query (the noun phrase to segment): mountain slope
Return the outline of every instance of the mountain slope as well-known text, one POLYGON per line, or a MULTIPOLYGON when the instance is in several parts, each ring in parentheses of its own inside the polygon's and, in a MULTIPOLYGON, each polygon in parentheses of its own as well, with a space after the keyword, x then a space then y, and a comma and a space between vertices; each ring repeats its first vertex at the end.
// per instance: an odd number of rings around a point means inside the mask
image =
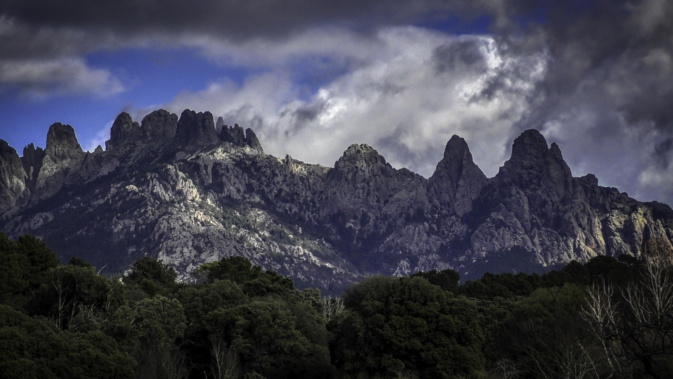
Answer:
POLYGON ((434 173, 428 180, 406 169, 395 169, 369 145, 351 145, 331 168, 265 154, 253 130, 215 123, 211 114, 186 110, 179 116, 160 109, 146 116, 139 125, 124 112, 115 120, 105 151, 83 152, 70 125, 53 124, 49 131, 45 150, 28 145, 21 156, 5 142, 0 140, 0 229, 11 236, 32 233, 47 241, 64 259, 78 255, 111 273, 120 273, 141 256, 149 255, 175 267, 184 281, 201 264, 234 255, 246 256, 255 264, 293 277, 298 285, 337 291, 365 275, 375 273, 403 275, 422 270, 454 268, 467 278, 490 272, 534 270, 600 255, 639 254, 644 238, 672 239, 673 211, 664 204, 639 202, 612 188, 600 187, 594 175, 574 179, 556 143, 550 146, 536 130, 527 130, 513 142, 512 155, 494 178, 487 178, 473 161, 466 141, 454 135, 434 173))

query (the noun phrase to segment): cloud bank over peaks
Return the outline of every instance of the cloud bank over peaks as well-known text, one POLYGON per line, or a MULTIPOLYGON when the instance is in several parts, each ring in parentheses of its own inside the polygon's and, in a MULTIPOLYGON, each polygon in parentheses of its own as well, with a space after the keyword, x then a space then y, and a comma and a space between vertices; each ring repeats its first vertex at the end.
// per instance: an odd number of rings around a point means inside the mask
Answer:
MULTIPOLYGON (((536 82, 540 80, 546 67, 546 55, 536 55, 502 58, 494 38, 486 36, 453 36, 416 27, 392 27, 383 29, 368 43, 372 48, 365 49, 347 32, 332 39, 342 41, 339 56, 352 56, 358 63, 348 71, 321 86, 303 100, 301 95, 305 90, 291 71, 279 72, 272 71, 250 78, 239 86, 229 81, 214 83, 200 92, 182 93, 167 106, 174 112, 187 108, 209 110, 229 123, 237 123, 254 128, 268 153, 281 156, 289 154, 298 159, 331 166, 351 143, 367 143, 375 147, 396 167, 406 167, 427 176, 431 175, 442 155, 445 144, 454 133, 468 139, 476 162, 489 174, 493 176, 505 158, 509 147, 505 143, 518 133, 517 124, 527 111, 536 82), (496 96, 482 96, 494 79, 510 71, 518 71, 520 75, 503 80, 496 96), (353 45, 352 53, 344 50, 353 45)), ((278 46, 275 51, 292 51, 292 47, 278 46)))
POLYGON ((526 128, 540 129, 549 142, 557 142, 576 177, 594 172, 604 185, 615 186, 642 200, 660 199, 673 205, 673 0, 600 0, 594 1, 488 0, 466 1, 412 0, 403 2, 346 0, 336 1, 291 0, 286 2, 206 0, 197 6, 188 1, 82 0, 6 0, 0 8, 0 94, 41 99, 73 94, 115 95, 123 92, 126 99, 118 99, 137 118, 161 106, 179 114, 185 108, 210 111, 228 121, 254 128, 268 152, 331 166, 350 143, 369 143, 397 167, 405 166, 428 177, 441 157, 444 145, 454 133, 467 139, 476 162, 491 177, 508 157, 511 140, 526 128), (147 69, 132 77, 133 86, 117 75, 129 63, 119 51, 189 51, 183 67, 150 83, 160 85, 178 76, 199 82, 164 91, 142 86, 147 69), (109 61, 96 68, 96 53, 111 52, 109 61), (203 70, 188 71, 196 57, 207 62, 203 70))

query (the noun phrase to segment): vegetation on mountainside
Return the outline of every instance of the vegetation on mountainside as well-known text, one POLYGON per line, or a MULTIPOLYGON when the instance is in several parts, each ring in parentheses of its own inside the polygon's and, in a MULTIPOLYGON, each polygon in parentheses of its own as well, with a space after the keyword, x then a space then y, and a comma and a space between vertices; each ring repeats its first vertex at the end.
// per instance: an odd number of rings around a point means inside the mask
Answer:
POLYGON ((151 258, 141 258, 122 279, 100 276, 90 264, 76 257, 63 266, 48 246, 33 236, 22 236, 14 242, 0 233, 0 377, 13 378, 85 377, 116 378, 361 378, 378 377, 435 378, 540 378, 583 377, 592 378, 669 377, 673 374, 673 282, 670 246, 653 240, 646 245, 645 259, 598 257, 584 264, 573 262, 562 269, 544 274, 485 274, 481 279, 459 285, 459 275, 451 270, 425 272, 399 278, 373 276, 350 288, 339 298, 321 297, 319 290, 296 290, 291 280, 271 271, 265 271, 238 256, 203 265, 198 271, 199 281, 194 284, 177 283, 174 270, 151 258))

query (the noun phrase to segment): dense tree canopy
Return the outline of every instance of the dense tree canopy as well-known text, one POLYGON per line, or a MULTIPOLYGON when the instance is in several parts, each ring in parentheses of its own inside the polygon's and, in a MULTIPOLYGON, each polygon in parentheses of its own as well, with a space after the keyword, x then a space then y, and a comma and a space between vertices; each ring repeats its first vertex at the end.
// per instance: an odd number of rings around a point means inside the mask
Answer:
POLYGON ((23 236, 13 241, 0 233, 0 378, 98 377, 131 378, 367 378, 371 377, 448 378, 486 377, 491 378, 645 377, 662 378, 673 376, 673 255, 668 245, 650 241, 643 259, 598 257, 584 264, 575 262, 548 274, 485 274, 481 279, 461 284, 457 273, 451 270, 433 271, 397 278, 375 276, 349 288, 340 298, 322 297, 316 289, 297 290, 290 279, 261 268, 240 257, 225 258, 200 267, 195 284, 176 283, 175 271, 153 258, 141 258, 122 279, 100 276, 88 262, 74 257, 64 266, 44 243, 32 236, 23 236))
POLYGON ((339 317, 330 322, 330 329, 336 337, 332 344, 333 362, 347 374, 355 376, 365 372, 369 376, 390 377, 402 373, 419 377, 475 377, 483 367, 481 348, 483 336, 476 319, 476 308, 467 300, 454 298, 453 294, 443 290, 420 277, 396 279, 378 276, 367 279, 348 290, 344 296, 346 311, 339 317))

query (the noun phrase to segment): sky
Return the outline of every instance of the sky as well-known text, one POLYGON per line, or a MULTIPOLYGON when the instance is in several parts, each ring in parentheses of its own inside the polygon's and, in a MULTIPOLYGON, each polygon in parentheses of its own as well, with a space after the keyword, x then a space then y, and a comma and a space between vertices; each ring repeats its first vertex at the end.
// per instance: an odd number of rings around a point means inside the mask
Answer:
POLYGON ((97 0, 0 0, 0 136, 20 153, 29 142, 45 148, 48 127, 55 122, 73 125, 82 148, 92 150, 109 138, 109 129, 118 113, 126 111, 137 121, 153 110, 164 108, 179 115, 185 109, 208 111, 226 122, 254 129, 266 153, 332 166, 351 143, 369 143, 396 168, 405 167, 429 178, 441 158, 447 141, 455 134, 466 139, 475 161, 490 178, 509 157, 513 139, 526 129, 538 129, 550 143, 557 142, 574 176, 595 173, 600 185, 616 187, 641 201, 657 200, 673 206, 673 0, 577 0, 555 1, 519 0, 245 0, 97 0))

